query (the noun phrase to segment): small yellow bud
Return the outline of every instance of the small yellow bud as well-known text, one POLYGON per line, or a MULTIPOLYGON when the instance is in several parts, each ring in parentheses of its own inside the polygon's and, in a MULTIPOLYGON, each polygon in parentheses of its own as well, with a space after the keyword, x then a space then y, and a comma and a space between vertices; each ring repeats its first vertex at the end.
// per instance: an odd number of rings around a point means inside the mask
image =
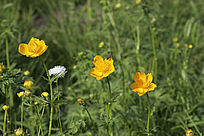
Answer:
POLYGON ((19 98, 20 98, 24 96, 24 92, 20 92, 18 93, 17 94, 19 98))
POLYGON ((77 65, 75 65, 74 64, 73 69, 76 69, 77 67, 77 65))
POLYGON ((39 102, 34 102, 35 105, 39 104, 37 103, 39 102))
POLYGON ((140 4, 142 0, 137 0, 135 1, 137 5, 140 4))
POLYGON ((99 43, 98 46, 100 48, 102 48, 104 46, 104 42, 103 41, 99 43))
POLYGON ((77 104, 81 105, 84 104, 84 99, 78 98, 77 100, 77 104))
POLYGON ((30 89, 33 85, 34 83, 33 82, 29 80, 25 80, 24 82, 24 86, 26 89, 30 89))
POLYGON ((43 92, 41 95, 41 97, 45 97, 45 98, 49 96, 49 93, 47 92, 43 92))
POLYGON ((24 96, 28 96, 32 93, 31 92, 30 90, 26 90, 24 94, 26 95, 24 96))
POLYGON ((82 50, 81 52, 78 52, 78 56, 82 56, 83 54, 82 50))
POLYGON ((189 45, 188 48, 191 48, 189 49, 193 48, 193 45, 189 45))
POLYGON ((71 87, 67 87, 67 90, 70 91, 73 89, 71 87))
POLYGON ((30 75, 30 73, 27 69, 25 72, 24 70, 24 75, 26 76, 30 75))
POLYGON ((192 130, 190 129, 186 131, 186 136, 193 136, 194 134, 192 130))
POLYGON ((94 97, 94 94, 91 93, 89 96, 91 99, 94 97))
POLYGON ((7 110, 9 109, 9 106, 5 105, 1 108, 6 111, 7 110))
POLYGON ((5 67, 3 64, 0 64, 0 73, 4 71, 5 67))
POLYGON ((178 38, 176 37, 175 37, 171 40, 176 43, 178 42, 178 38))
POLYGON ((126 6, 126 10, 129 10, 130 7, 128 6, 126 6))
POLYGON ((14 134, 17 136, 19 136, 23 134, 23 130, 20 128, 14 130, 14 134))
POLYGON ((121 6, 120 2, 119 4, 118 2, 115 6, 116 9, 120 8, 121 6))

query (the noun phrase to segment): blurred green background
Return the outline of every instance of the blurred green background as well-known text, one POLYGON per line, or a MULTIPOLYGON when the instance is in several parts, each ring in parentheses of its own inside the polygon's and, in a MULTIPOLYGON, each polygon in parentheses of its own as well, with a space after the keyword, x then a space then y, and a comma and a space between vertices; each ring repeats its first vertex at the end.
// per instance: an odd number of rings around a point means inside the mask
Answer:
MULTIPOLYGON (((37 99, 43 91, 49 91, 49 87, 46 80, 41 77, 46 75, 38 58, 34 59, 23 56, 18 52, 18 47, 20 43, 28 43, 32 36, 45 41, 48 46, 48 50, 42 56, 45 61, 48 68, 49 69, 57 65, 62 65, 66 67, 68 72, 64 78, 59 80, 59 85, 60 93, 55 92, 55 96, 60 95, 60 103, 55 99, 55 104, 53 130, 53 135, 100 136, 106 135, 105 127, 106 111, 105 113, 106 102, 107 86, 105 78, 99 81, 89 75, 89 73, 93 66, 92 62, 95 55, 100 55, 104 57, 112 56, 116 70, 110 77, 112 92, 112 102, 111 125, 113 136, 138 136, 146 135, 147 101, 145 96, 140 97, 130 89, 130 85, 136 72, 151 72, 154 77, 154 82, 158 86, 155 91, 149 93, 152 112, 151 110, 150 131, 153 136, 178 136, 185 135, 186 130, 191 128, 194 132, 196 136, 201 136, 204 132, 204 70, 203 66, 204 58, 204 0, 142 0, 140 1, 130 0, 21 0, 0 0, 0 62, 7 66, 6 57, 6 44, 8 41, 9 51, 9 58, 11 66, 11 70, 18 69, 22 72, 20 78, 16 83, 17 78, 10 80, 14 81, 13 85, 10 89, 12 98, 14 104, 10 105, 10 109, 9 120, 14 120, 10 125, 9 135, 12 135, 14 129, 18 128, 20 119, 20 101, 15 94, 20 91, 23 85, 24 79, 32 79, 35 85, 32 91, 37 99), (90 121, 87 114, 80 105, 76 104, 77 98, 84 98, 88 104, 88 109, 97 125, 93 125, 90 121), (61 117, 63 125, 63 131, 59 131, 57 103, 61 105, 61 117), (30 71, 29 77, 22 74, 26 69, 30 71), (99 47, 100 42, 104 42, 104 47, 99 47), (190 44, 193 48, 188 48, 190 44), (11 111, 16 111, 13 115, 11 111)), ((25 115, 24 128, 25 135, 36 135, 38 122, 36 119, 31 123, 30 121, 37 118, 31 113, 26 111, 25 115)), ((49 107, 46 107, 43 123, 44 132, 48 132, 49 112, 49 107)), ((4 99, 5 95, 1 85, 1 105, 5 104, 4 99)), ((3 111, 1 110, 0 125, 3 126, 3 111)), ((53 89, 56 90, 56 84, 53 89)), ((6 80, 2 79, 2 83, 6 80)))

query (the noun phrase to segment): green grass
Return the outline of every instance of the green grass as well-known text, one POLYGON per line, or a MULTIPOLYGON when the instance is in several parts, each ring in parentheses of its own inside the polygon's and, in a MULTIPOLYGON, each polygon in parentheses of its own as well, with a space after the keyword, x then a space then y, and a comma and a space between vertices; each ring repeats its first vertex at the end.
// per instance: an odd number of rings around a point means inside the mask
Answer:
MULTIPOLYGON (((40 124, 39 115, 41 115, 44 107, 44 114, 41 122, 44 135, 48 134, 50 107, 50 99, 44 99, 40 96, 43 91, 49 92, 49 85, 46 79, 47 77, 39 58, 34 59, 25 57, 18 52, 18 47, 20 43, 28 43, 32 36, 45 41, 49 48, 42 56, 48 68, 49 69, 57 65, 62 65, 66 67, 68 71, 63 79, 59 79, 59 93, 58 93, 56 84, 53 82, 54 100, 54 109, 52 131, 52 135, 81 136, 102 136, 106 135, 106 110, 108 86, 105 79, 97 80, 88 74, 93 67, 93 58, 97 55, 103 56, 103 58, 110 56, 113 58, 116 71, 109 76, 112 93, 111 117, 110 119, 111 135, 116 136, 141 136, 146 135, 147 111, 147 101, 146 96, 139 96, 131 90, 130 86, 133 82, 134 76, 136 72, 152 73, 157 88, 149 94, 151 106, 150 129, 151 136, 178 136, 185 135, 187 129, 192 129, 196 136, 202 136, 204 133, 204 73, 203 63, 204 59, 204 18, 204 4, 203 0, 151 0, 153 1, 143 0, 137 6, 134 0, 124 1, 120 0, 121 7, 116 9, 115 5, 120 1, 98 0, 37 0, 35 1, 23 0, 14 1, 10 0, 1 0, 0 5, 0 63, 4 64, 6 68, 0 75, 0 107, 5 104, 9 105, 6 130, 9 136, 14 134, 14 130, 21 126, 21 99, 15 94, 25 89, 23 86, 24 80, 31 80, 35 83, 31 90, 32 94, 31 100, 26 97, 24 105, 24 116, 23 127, 24 135, 38 135, 40 124), (86 100, 88 110, 94 122, 91 121, 85 108, 77 103, 77 98, 82 98, 86 100), (62 130, 60 129, 58 103, 60 106, 61 112, 62 130), (30 70, 30 76, 22 75, 25 70, 30 70), (103 40, 104 46, 99 49, 98 44, 103 40), (172 42, 173 37, 178 37, 178 42, 172 42), (8 55, 6 57, 6 45, 8 42, 8 55), (183 44, 194 45, 191 49, 183 44), (42 102, 48 103, 48 106, 42 106, 42 102), (9 57, 9 62, 10 66, 8 69, 8 61, 7 57, 9 57), (83 55, 77 55, 82 51, 83 55), (60 101, 57 100, 58 96, 60 96, 60 101), (36 100, 39 104, 35 105, 36 100)), ((4 111, 0 108, 0 131, 3 131, 4 111)))

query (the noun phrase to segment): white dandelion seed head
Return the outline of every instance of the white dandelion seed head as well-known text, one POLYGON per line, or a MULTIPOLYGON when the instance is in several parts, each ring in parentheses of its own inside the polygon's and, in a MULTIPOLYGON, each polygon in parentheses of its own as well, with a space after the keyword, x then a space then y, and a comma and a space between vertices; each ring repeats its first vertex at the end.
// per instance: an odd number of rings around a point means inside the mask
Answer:
POLYGON ((63 75, 60 77, 63 77, 66 72, 66 68, 63 66, 56 66, 52 68, 53 69, 48 70, 50 77, 52 75, 56 76, 63 75))

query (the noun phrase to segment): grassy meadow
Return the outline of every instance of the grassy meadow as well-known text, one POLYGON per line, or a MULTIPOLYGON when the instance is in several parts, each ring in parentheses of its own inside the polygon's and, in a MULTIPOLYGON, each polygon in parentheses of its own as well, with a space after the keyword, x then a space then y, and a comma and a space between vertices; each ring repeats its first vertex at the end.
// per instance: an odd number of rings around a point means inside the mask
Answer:
MULTIPOLYGON (((198 0, 14 0, 0 0, 0 124, 0 135, 9 136, 104 136, 190 136, 204 136, 204 19, 204 0, 198 0), (141 96, 129 86, 135 82, 140 83, 134 79, 136 72, 152 73, 153 82, 157 87, 141 96), (32 37, 43 40, 48 47, 46 51, 33 58, 19 52, 20 44, 28 44, 32 37), (102 79, 98 80, 89 73, 96 67, 95 56, 102 56, 105 61, 113 60, 115 70, 102 79), (62 76, 50 76, 46 70, 60 65, 66 67, 66 73, 62 76), (189 129, 193 131, 190 135, 186 134, 189 129), (24 81, 33 81, 28 83, 24 81)), ((103 64, 106 66, 98 65, 102 69, 111 66, 103 64)))

